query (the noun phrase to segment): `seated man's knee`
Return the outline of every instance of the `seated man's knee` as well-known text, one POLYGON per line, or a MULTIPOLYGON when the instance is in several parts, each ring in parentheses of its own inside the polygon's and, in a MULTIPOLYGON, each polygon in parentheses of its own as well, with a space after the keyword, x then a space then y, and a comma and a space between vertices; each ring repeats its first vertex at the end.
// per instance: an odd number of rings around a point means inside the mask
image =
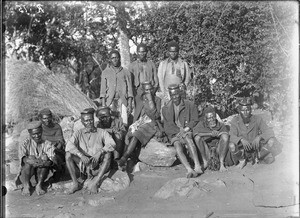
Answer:
POLYGON ((225 133, 221 134, 221 140, 225 142, 228 142, 229 140, 229 135, 225 133))
POLYGON ((272 147, 273 146, 275 142, 275 138, 273 137, 269 139, 267 143, 268 145, 268 146, 272 147))
POLYGON ((197 135, 194 137, 195 142, 198 143, 200 142, 201 138, 201 136, 197 135))
POLYGON ((66 152, 65 155, 66 162, 68 160, 70 160, 72 159, 72 154, 70 152, 66 152))
POLYGON ((236 147, 234 143, 232 142, 230 142, 229 145, 230 151, 233 152, 234 152, 236 147))
POLYGON ((108 152, 106 153, 105 153, 103 161, 106 162, 111 160, 112 156, 112 152, 108 152))

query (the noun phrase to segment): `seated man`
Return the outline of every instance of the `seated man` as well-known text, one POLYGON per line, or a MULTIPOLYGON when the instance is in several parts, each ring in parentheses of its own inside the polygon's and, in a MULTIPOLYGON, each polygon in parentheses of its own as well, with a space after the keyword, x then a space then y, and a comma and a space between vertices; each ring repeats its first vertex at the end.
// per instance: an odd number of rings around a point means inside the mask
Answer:
POLYGON ((113 152, 114 160, 118 160, 123 152, 123 148, 124 140, 126 132, 125 126, 120 118, 117 117, 112 115, 111 110, 109 107, 103 106, 97 109, 96 116, 99 120, 97 124, 96 125, 97 128, 105 129, 108 133, 110 133, 116 144, 116 148, 113 152))
POLYGON ((143 147, 157 134, 161 134, 160 114, 161 104, 161 99, 154 95, 154 88, 150 82, 143 82, 142 85, 143 92, 141 96, 139 101, 137 101, 137 105, 135 110, 133 124, 129 128, 127 136, 130 140, 129 144, 125 148, 124 154, 118 162, 118 166, 122 169, 124 169, 126 163, 128 158, 132 153, 136 147, 139 142, 143 147))
POLYGON ((239 115, 233 118, 231 122, 230 133, 230 140, 229 147, 232 154, 235 160, 239 161, 238 167, 242 169, 246 164, 248 159, 257 160, 264 163, 269 164, 275 161, 274 156, 280 153, 281 148, 280 145, 276 139, 273 131, 265 122, 261 117, 256 115, 252 115, 252 111, 251 107, 252 103, 250 98, 243 98, 239 103, 238 109, 239 111, 239 115))
POLYGON ((63 167, 62 165, 65 160, 64 155, 65 157, 65 141, 63 137, 62 127, 58 124, 53 122, 52 112, 51 112, 49 108, 45 108, 39 112, 39 118, 42 123, 42 130, 43 128, 42 135, 42 139, 47 140, 54 143, 56 148, 55 152, 56 154, 53 160, 53 161, 58 168, 54 170, 56 170, 53 177, 54 181, 58 181, 59 179, 63 173, 63 167))
POLYGON ((80 129, 74 133, 67 143, 66 148, 66 164, 73 182, 73 186, 68 190, 67 189, 67 194, 71 194, 75 192, 80 189, 79 183, 76 177, 76 165, 79 167, 80 173, 87 176, 87 179, 84 184, 91 193, 98 193, 98 184, 103 175, 109 170, 111 161, 111 152, 114 151, 116 145, 113 139, 108 132, 102 129, 94 127, 94 114, 95 110, 93 108, 89 108, 84 110, 81 114, 81 120, 85 128, 80 129))
POLYGON ((201 169, 196 147, 193 141, 192 135, 192 131, 194 127, 198 122, 198 112, 196 106, 192 102, 188 100, 182 99, 179 86, 178 84, 172 84, 168 87, 171 100, 162 108, 162 112, 164 123, 164 128, 165 132, 172 144, 175 148, 180 161, 188 171, 187 178, 197 177, 198 175, 203 173, 201 169), (183 151, 183 147, 184 143, 193 159, 195 167, 193 171, 183 151))
POLYGON ((16 186, 23 186, 22 195, 30 196, 30 189, 31 185, 30 181, 33 174, 37 180, 37 184, 35 188, 37 195, 41 195, 45 193, 42 187, 43 183, 48 176, 49 171, 54 164, 52 161, 55 155, 55 149, 54 144, 49 141, 42 139, 42 123, 39 121, 34 121, 28 124, 27 129, 29 133, 29 137, 20 145, 19 150, 19 158, 21 162, 21 168, 20 172, 17 177, 16 182, 16 186))
POLYGON ((195 126, 193 130, 196 144, 201 154, 205 170, 208 166, 212 170, 226 171, 225 164, 225 157, 231 155, 227 155, 228 151, 229 137, 229 131, 225 124, 221 123, 217 120, 216 113, 214 107, 209 106, 203 109, 203 113, 204 119, 202 120, 195 126), (213 163, 211 158, 215 158, 218 157, 217 162, 213 163), (216 157, 213 156, 216 155, 216 157))

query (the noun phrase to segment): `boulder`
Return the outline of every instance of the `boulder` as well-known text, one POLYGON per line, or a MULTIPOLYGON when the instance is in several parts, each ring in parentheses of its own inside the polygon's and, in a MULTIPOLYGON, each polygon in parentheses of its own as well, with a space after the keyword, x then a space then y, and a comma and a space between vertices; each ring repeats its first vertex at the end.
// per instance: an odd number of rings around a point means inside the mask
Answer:
POLYGON ((153 139, 151 139, 144 149, 142 148, 139 156, 139 160, 151 166, 165 166, 169 167, 170 166, 175 162, 176 158, 176 151, 174 147, 167 147, 165 143, 158 142, 157 140, 153 139))
POLYGON ((95 207, 106 204, 107 203, 114 202, 115 200, 115 198, 113 197, 101 197, 97 199, 90 199, 88 200, 88 204, 95 207))
POLYGON ((99 193, 102 189, 103 190, 107 192, 117 192, 125 189, 129 186, 130 182, 130 180, 128 174, 119 170, 118 170, 114 172, 113 171, 111 172, 112 176, 109 175, 108 177, 104 179, 99 188, 99 193))

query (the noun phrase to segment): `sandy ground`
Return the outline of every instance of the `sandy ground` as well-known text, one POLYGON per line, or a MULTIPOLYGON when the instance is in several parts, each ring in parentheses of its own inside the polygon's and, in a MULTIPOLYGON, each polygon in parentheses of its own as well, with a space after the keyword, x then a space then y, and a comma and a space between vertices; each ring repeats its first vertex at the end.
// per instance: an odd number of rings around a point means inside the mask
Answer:
MULTIPOLYGON (((186 173, 182 165, 178 165, 168 168, 162 168, 147 167, 141 171, 130 175, 131 181, 130 186, 126 189, 117 193, 108 193, 102 192, 95 195, 90 195, 81 191, 71 195, 67 195, 59 190, 52 190, 42 196, 37 196, 35 192, 31 197, 25 197, 21 195, 20 190, 14 191, 9 191, 6 197, 6 217, 108 217, 209 217, 213 218, 220 217, 299 217, 299 170, 298 153, 291 154, 291 147, 296 146, 289 135, 279 136, 279 140, 284 143, 284 148, 282 153, 276 157, 276 161, 270 165, 254 165, 248 164, 245 168, 241 170, 231 166, 226 173, 207 171, 198 178, 202 181, 222 181, 225 185, 220 188, 212 188, 209 190, 202 190, 196 197, 178 196, 167 199, 159 199, 154 197, 155 193, 167 182, 173 179, 184 177, 186 173), (90 204, 91 200, 98 202, 95 206, 90 204), (100 199, 104 200, 99 203, 100 199)), ((7 181, 11 180, 15 175, 7 175, 7 181)))

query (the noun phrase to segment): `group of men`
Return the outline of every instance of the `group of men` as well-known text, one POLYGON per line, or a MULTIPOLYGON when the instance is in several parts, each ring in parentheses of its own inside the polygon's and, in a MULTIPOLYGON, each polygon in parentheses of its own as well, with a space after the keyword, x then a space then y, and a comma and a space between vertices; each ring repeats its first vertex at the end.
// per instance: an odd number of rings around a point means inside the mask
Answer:
POLYGON ((103 72, 101 82, 100 98, 101 106, 96 110, 92 108, 85 109, 81 113, 82 128, 77 129, 68 141, 64 141, 60 125, 52 123, 52 112, 48 109, 43 109, 39 114, 40 121, 29 122, 28 129, 30 137, 21 144, 19 153, 21 164, 21 170, 17 178, 17 184, 23 185, 23 195, 30 195, 30 180, 32 176, 36 175, 37 183, 35 189, 38 195, 44 193, 42 185, 52 171, 52 176, 48 181, 58 181, 64 173, 63 163, 65 162, 73 183, 72 187, 66 191, 69 195, 84 187, 91 193, 97 193, 100 182, 104 174, 114 167, 126 171, 126 165, 129 158, 133 159, 140 147, 144 147, 153 138, 175 148, 178 158, 187 170, 187 178, 193 178, 200 175, 208 168, 212 170, 227 171, 227 166, 236 165, 242 169, 248 161, 267 163, 272 163, 280 150, 273 132, 259 116, 252 115, 250 98, 245 98, 239 102, 238 109, 239 113, 231 122, 230 128, 218 120, 214 107, 206 107, 200 115, 195 103, 186 99, 185 94, 186 87, 190 80, 190 74, 187 63, 178 57, 179 47, 175 41, 168 44, 169 58, 161 62, 157 72, 153 62, 147 59, 147 46, 141 43, 137 48, 139 59, 131 64, 128 71, 121 66, 119 51, 113 50, 110 54, 110 64, 103 72), (133 123, 127 119, 134 109, 133 123), (158 88, 162 94, 162 99, 157 96, 158 88), (78 173, 83 182, 78 181, 78 173), (95 123, 95 116, 99 119, 95 123))

